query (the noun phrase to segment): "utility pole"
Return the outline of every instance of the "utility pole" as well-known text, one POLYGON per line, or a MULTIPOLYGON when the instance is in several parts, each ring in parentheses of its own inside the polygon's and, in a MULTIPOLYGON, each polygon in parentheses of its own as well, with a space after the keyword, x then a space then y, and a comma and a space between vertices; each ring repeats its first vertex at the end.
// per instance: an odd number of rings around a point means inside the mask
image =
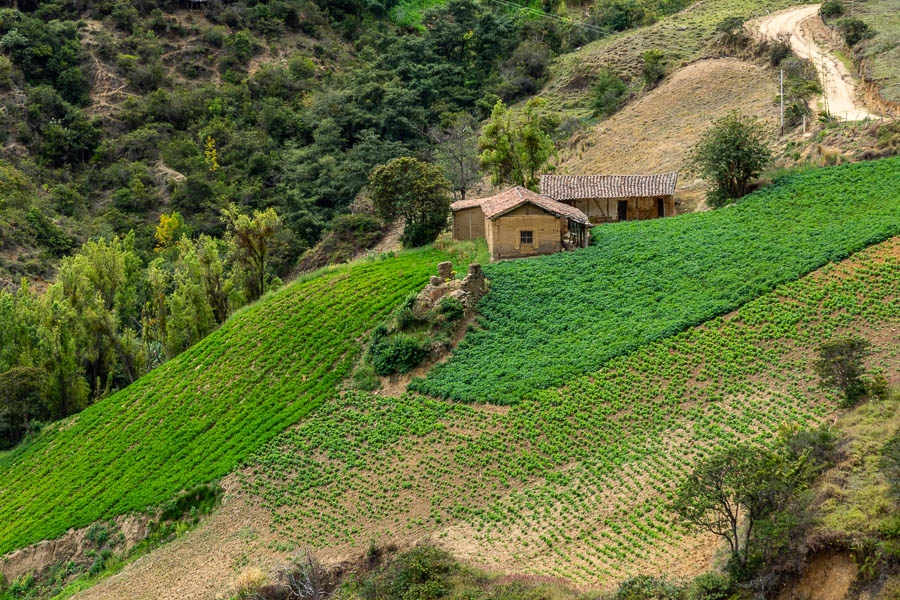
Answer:
POLYGON ((780 126, 781 132, 780 134, 783 138, 784 132, 784 100, 783 77, 783 68, 780 71, 780 126))

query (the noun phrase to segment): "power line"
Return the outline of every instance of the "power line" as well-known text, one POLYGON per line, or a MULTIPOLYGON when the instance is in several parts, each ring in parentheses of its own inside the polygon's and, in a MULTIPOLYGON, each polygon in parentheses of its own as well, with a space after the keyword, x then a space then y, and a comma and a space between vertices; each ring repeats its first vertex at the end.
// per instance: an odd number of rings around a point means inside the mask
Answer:
POLYGON ((521 5, 505 0, 488 0, 510 8, 519 10, 523 12, 527 12, 534 16, 550 20, 564 24, 582 28, 600 34, 606 34, 610 31, 600 27, 586 23, 576 22, 547 12, 542 10, 521 5))

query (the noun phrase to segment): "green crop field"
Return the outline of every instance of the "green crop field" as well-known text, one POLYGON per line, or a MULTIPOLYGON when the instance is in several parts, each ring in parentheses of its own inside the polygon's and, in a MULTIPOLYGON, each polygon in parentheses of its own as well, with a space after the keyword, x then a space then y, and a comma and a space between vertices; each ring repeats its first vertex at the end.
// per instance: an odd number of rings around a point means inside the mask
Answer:
POLYGON ((408 292, 420 288, 447 254, 433 249, 405 253, 380 261, 365 261, 292 284, 235 316, 207 338, 126 389, 45 430, 32 441, 0 456, 0 554, 39 540, 57 537, 72 527, 85 526, 97 520, 159 504, 183 489, 224 475, 251 452, 336 394, 336 387, 352 367, 361 349, 358 338, 384 318, 408 292))
MULTIPOLYGON (((894 238, 748 302, 735 313, 645 346, 555 390, 546 390, 510 407, 462 404, 409 395, 399 399, 359 395, 329 401, 306 422, 270 443, 254 456, 242 482, 270 512, 285 544, 362 553, 373 538, 417 540, 429 535, 434 541, 497 570, 563 577, 594 586, 637 572, 668 573, 686 533, 673 526, 665 507, 666 495, 703 453, 744 438, 770 442, 783 428, 829 422, 836 409, 836 399, 822 392, 810 368, 817 344, 831 336, 854 332, 873 341, 875 353, 870 370, 897 364, 900 347, 900 238, 894 238)), ((698 546, 714 548, 707 539, 698 546)))
POLYGON ((509 404, 535 392, 598 368, 609 359, 725 313, 787 281, 900 232, 900 157, 807 171, 786 178, 743 199, 735 206, 715 211, 686 214, 673 218, 598 226, 592 230, 595 245, 585 250, 522 261, 508 261, 487 266, 484 273, 491 281, 491 292, 479 306, 481 329, 468 333, 449 361, 431 370, 426 378, 414 381, 409 389, 455 400, 509 404))

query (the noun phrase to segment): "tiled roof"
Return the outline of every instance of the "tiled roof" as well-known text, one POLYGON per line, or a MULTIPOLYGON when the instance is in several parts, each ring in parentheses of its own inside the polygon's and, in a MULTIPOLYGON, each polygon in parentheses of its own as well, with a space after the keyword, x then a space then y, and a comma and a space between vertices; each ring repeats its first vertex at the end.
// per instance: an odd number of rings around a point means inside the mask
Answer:
POLYGON ((451 210, 456 211, 480 205, 487 219, 494 219, 526 203, 533 204, 557 216, 563 216, 583 224, 591 226, 590 222, 583 212, 573 207, 519 186, 515 186, 495 195, 486 198, 458 201, 451 205, 451 210))
POLYGON ((563 175, 542 175, 540 179, 540 193, 558 200, 568 200, 602 198, 648 197, 674 195, 677 179, 677 171, 658 175, 589 175, 585 176, 563 175))
POLYGON ((457 201, 451 204, 451 210, 456 211, 475 207, 481 205, 483 198, 469 198, 469 199, 457 201))

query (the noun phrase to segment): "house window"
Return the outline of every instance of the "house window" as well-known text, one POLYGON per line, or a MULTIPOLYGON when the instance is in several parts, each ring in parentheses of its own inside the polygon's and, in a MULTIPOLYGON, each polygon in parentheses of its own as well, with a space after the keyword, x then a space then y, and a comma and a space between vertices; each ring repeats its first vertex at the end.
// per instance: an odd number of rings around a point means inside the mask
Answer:
POLYGON ((520 231, 520 245, 533 245, 533 231, 526 231, 522 230, 524 231, 520 231))

